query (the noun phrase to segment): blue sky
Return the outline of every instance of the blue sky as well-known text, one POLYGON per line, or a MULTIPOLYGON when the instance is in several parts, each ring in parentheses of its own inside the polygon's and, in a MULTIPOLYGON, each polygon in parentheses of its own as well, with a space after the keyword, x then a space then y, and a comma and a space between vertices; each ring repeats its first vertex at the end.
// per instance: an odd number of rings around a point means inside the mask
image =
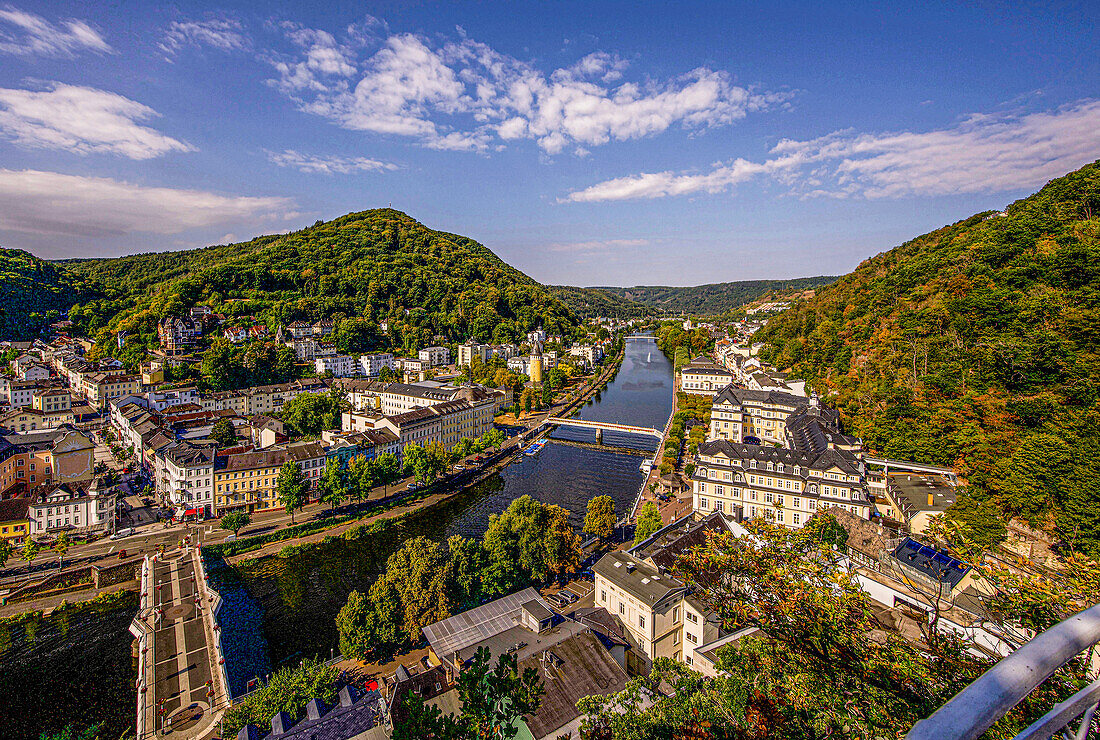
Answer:
POLYGON ((1088 3, 771 3, 505 2, 215 3, 5 3, 0 0, 0 244, 49 257, 100 256, 201 246, 296 228, 356 210, 392 205, 431 227, 471 236, 540 281, 581 285, 685 284, 847 272, 863 259, 923 232, 986 209, 998 209, 1050 179, 1100 157, 1100 42, 1088 3))

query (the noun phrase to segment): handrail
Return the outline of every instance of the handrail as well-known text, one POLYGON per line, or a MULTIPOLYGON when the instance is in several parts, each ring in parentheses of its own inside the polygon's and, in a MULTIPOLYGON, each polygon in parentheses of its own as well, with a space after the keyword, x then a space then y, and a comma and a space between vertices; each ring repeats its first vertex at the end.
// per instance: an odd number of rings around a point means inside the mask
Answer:
MULTIPOLYGON (((1100 604, 1096 604, 1041 633, 998 663, 927 718, 916 723, 906 736, 904 740, 975 740, 1059 668, 1100 641, 1100 604)), ((1037 722, 1052 734, 1080 714, 1065 717, 1065 722, 1058 727, 1052 726, 1046 718, 1037 722)), ((1080 712, 1086 711, 1089 705, 1080 705, 1080 712)), ((1036 738, 1042 735, 1028 735, 1025 731, 1024 736, 1036 738)))

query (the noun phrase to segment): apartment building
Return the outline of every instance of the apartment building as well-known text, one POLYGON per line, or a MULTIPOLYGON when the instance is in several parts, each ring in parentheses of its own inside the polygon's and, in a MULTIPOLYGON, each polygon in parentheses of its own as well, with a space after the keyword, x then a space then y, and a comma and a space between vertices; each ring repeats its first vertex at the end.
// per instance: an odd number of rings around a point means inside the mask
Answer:
POLYGON ((724 367, 716 364, 707 356, 698 356, 680 370, 681 379, 680 389, 689 394, 713 396, 734 381, 733 373, 724 367))
POLYGON ((400 449, 411 443, 423 445, 435 442, 443 444, 449 450, 463 437, 476 438, 493 428, 494 402, 486 393, 471 401, 472 393, 464 397, 416 408, 394 415, 365 412, 345 412, 342 416, 342 432, 359 432, 388 429, 400 439, 400 449))
POLYGON ((0 427, 15 432, 25 432, 52 429, 68 424, 73 424, 75 420, 73 413, 69 410, 55 411, 42 411, 29 407, 20 407, 12 410, 0 416, 0 427))
POLYGON ((311 487, 316 487, 319 480, 327 459, 327 452, 323 444, 316 441, 288 443, 284 447, 289 460, 297 463, 304 477, 311 487))
POLYGON ((67 389, 55 387, 37 389, 32 395, 31 407, 37 411, 48 412, 65 412, 71 410, 71 394, 67 389))
MULTIPOLYGON (((791 415, 804 412, 812 406, 819 408, 816 397, 808 398, 778 391, 749 390, 726 386, 715 395, 712 406, 709 439, 726 439, 736 442, 743 442, 749 437, 766 444, 784 444, 786 440, 786 422, 791 415)), ((835 410, 820 408, 821 419, 834 427, 838 424, 839 416, 835 410)))
POLYGON ((34 393, 42 387, 39 381, 23 380, 16 380, 0 375, 0 399, 13 408, 32 406, 34 393))
POLYGON ((714 511, 730 514, 739 513, 746 518, 762 517, 791 528, 800 527, 821 508, 836 506, 868 520, 873 512, 873 501, 867 489, 862 464, 851 451, 828 448, 816 456, 790 449, 739 443, 721 439, 704 443, 698 449, 696 466, 692 476, 694 511, 705 514, 714 511))
POLYGON ((433 346, 419 350, 418 357, 421 362, 425 363, 428 368, 448 365, 450 362, 450 353, 448 348, 440 346, 433 346))
POLYGON ((101 485, 99 481, 47 483, 34 491, 27 509, 28 537, 67 531, 86 531, 105 530, 110 528, 115 507, 116 495, 113 490, 101 485))
POLYGON ((216 444, 198 444, 185 440, 169 444, 161 449, 157 456, 160 461, 161 475, 156 481, 158 494, 161 494, 162 500, 175 507, 183 509, 186 514, 194 513, 205 517, 215 515, 214 482, 214 464, 216 444))
POLYGON ((392 371, 396 371, 393 353, 376 353, 374 354, 364 354, 359 357, 359 372, 364 375, 371 377, 379 375, 383 368, 388 368, 392 371))
POLYGON ((30 531, 29 516, 29 508, 33 500, 30 496, 21 496, 16 498, 0 499, 0 539, 5 539, 15 546, 23 545, 30 531))
POLYGON ((98 372, 82 376, 81 391, 90 404, 100 410, 104 409, 110 401, 127 395, 139 393, 141 389, 141 375, 112 374, 107 372, 98 372))
POLYGON ((474 342, 468 342, 457 347, 458 357, 456 363, 459 367, 472 365, 473 358, 477 357, 483 362, 487 362, 492 355, 492 345, 482 344, 474 342))
POLYGON ((584 344, 580 345, 575 345, 569 349, 569 355, 580 359, 589 366, 593 366, 603 358, 604 354, 602 349, 599 345, 589 344, 584 344))
POLYGON ((356 374, 359 370, 360 366, 356 359, 349 355, 332 355, 328 356, 315 357, 314 362, 315 371, 320 374, 327 372, 336 377, 344 377, 356 374))
POLYGON ((290 459, 287 450, 273 449, 216 456, 214 474, 215 503, 219 515, 228 511, 243 510, 250 512, 277 508, 279 504, 276 488, 278 474, 283 464, 290 459))

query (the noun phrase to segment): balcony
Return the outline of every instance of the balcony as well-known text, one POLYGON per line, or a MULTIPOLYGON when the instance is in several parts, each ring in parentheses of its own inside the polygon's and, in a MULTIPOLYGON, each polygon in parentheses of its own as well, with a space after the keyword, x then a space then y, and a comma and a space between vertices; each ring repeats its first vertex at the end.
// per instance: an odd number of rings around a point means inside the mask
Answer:
POLYGON ((1063 702, 1016 736, 1013 740, 1047 740, 1055 736, 1068 739, 1085 740, 1094 721, 1100 697, 1100 678, 1096 678, 1096 656, 1091 650, 1100 640, 1100 603, 1041 633, 998 663, 929 717, 916 723, 904 740, 975 740, 1062 666, 1088 650, 1092 661, 1089 677, 1095 680, 1063 702))

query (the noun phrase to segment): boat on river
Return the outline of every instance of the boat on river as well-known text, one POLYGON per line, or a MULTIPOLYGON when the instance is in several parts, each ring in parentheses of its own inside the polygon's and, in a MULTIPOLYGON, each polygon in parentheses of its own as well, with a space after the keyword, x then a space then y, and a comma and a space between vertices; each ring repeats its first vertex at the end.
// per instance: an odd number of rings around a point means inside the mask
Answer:
POLYGON ((653 460, 648 458, 643 460, 639 467, 642 472, 648 475, 651 472, 653 464, 653 460))
POLYGON ((525 449, 524 454, 528 456, 533 456, 538 454, 538 453, 547 442, 547 438, 543 438, 535 442, 525 449))

